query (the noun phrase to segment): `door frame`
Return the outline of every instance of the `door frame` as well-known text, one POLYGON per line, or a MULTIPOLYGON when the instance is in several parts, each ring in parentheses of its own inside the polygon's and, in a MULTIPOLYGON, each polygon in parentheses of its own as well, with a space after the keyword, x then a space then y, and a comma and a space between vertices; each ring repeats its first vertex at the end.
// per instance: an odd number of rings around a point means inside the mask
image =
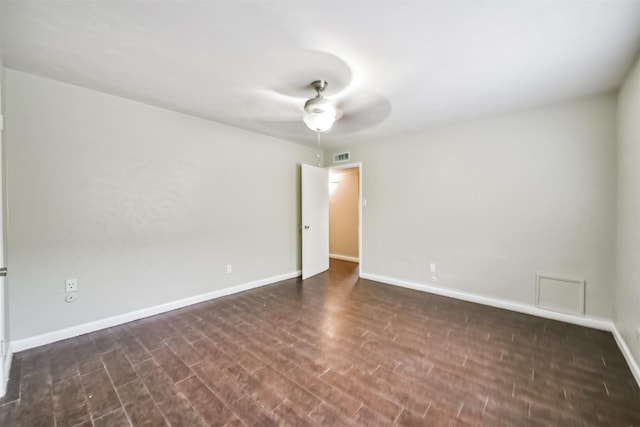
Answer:
POLYGON ((358 258, 359 260, 358 277, 363 270, 364 256, 362 248, 362 241, 363 229, 362 225, 363 209, 363 166, 362 162, 354 162, 327 167, 330 175, 332 171, 343 169, 358 168, 358 233, 358 258))
POLYGON ((8 290, 6 273, 7 259, 6 235, 7 231, 6 226, 7 216, 6 212, 7 202, 6 176, 7 172, 6 163, 6 145, 4 127, 5 116, 4 105, 4 74, 2 68, 2 62, 0 59, 0 267, 2 270, 0 273, 0 397, 3 397, 6 393, 12 357, 12 352, 10 344, 8 341, 9 336, 7 316, 8 316, 8 290))

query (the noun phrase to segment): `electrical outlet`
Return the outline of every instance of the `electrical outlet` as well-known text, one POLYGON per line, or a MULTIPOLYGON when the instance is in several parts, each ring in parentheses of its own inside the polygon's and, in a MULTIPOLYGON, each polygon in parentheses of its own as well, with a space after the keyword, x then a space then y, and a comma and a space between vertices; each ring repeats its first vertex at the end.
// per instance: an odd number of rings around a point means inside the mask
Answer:
POLYGON ((438 282, 437 281, 437 277, 435 276, 431 276, 431 281, 434 283, 438 282))
POLYGON ((68 303, 72 303, 76 301, 77 300, 77 296, 76 293, 68 293, 65 297, 65 301, 68 303))
POLYGON ((230 264, 229 263, 226 267, 226 273, 228 274, 232 273, 232 265, 230 264))
POLYGON ((73 278, 74 279, 67 279, 65 282, 65 292, 69 293, 70 292, 76 292, 78 289, 77 279, 73 278))

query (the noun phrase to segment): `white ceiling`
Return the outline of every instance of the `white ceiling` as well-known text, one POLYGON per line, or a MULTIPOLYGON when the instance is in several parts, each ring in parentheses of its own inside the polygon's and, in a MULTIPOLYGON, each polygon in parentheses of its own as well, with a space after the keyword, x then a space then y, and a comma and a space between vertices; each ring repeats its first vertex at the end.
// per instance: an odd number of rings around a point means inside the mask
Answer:
POLYGON ((390 137, 425 128, 616 90, 640 53, 640 0, 582 1, 115 1, 1 1, 2 49, 5 66, 297 142, 315 146, 315 133, 307 129, 301 119, 303 101, 315 94, 307 85, 313 80, 324 78, 330 83, 325 95, 338 103, 345 116, 321 137, 323 146, 332 147, 390 137))

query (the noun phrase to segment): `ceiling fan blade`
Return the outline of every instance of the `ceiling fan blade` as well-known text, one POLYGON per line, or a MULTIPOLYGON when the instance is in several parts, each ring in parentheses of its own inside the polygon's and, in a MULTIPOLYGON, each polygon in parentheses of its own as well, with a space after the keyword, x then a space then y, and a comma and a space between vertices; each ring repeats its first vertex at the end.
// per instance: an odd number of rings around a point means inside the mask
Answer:
MULTIPOLYGON (((311 146, 315 146, 317 137, 316 133, 308 129, 302 120, 286 121, 274 121, 266 120, 262 121, 258 120, 246 121, 242 124, 247 125, 247 127, 256 132, 287 140, 299 142, 311 146)), ((235 124, 240 124, 237 120, 235 124)))
POLYGON ((227 105, 228 119, 235 120, 251 120, 281 122, 298 120, 302 121, 302 113, 305 100, 303 99, 285 95, 269 89, 239 89, 234 91, 234 95, 235 102, 227 105))
POLYGON ((329 83, 323 95, 329 97, 336 95, 345 89, 351 81, 352 73, 346 62, 331 53, 311 50, 300 50, 302 51, 276 53, 270 60, 274 62, 278 61, 286 65, 287 71, 277 76, 277 81, 269 82, 268 87, 284 95, 307 99, 312 97, 315 93, 309 84, 316 80, 324 80, 329 83))
POLYGON ((376 126, 385 120, 391 113, 391 103, 383 96, 375 92, 369 91, 356 91, 348 95, 347 99, 339 103, 339 110, 343 111, 342 117, 336 121, 331 129, 337 133, 349 133, 356 132, 376 126))

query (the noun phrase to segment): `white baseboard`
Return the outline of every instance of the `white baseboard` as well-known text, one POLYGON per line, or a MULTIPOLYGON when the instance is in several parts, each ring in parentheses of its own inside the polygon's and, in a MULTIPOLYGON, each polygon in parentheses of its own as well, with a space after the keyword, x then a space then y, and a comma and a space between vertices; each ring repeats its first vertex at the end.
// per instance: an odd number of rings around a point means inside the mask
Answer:
POLYGON ((622 336, 617 328, 614 322, 612 332, 614 337, 622 353, 626 360, 628 365, 638 384, 640 387, 640 367, 634 357, 622 336))
POLYGON ((252 289, 300 276, 302 271, 296 271, 289 273, 280 275, 206 293, 163 304, 110 317, 39 335, 18 340, 11 342, 11 347, 14 352, 18 352, 43 345, 118 325, 195 304, 252 289))
POLYGON ((612 320, 588 316, 574 315, 550 311, 531 305, 473 294, 465 292, 441 288, 428 285, 361 272, 360 277, 365 279, 416 290, 499 308, 578 325, 611 332, 615 339, 636 381, 640 387, 640 368, 615 324, 612 320))
POLYGON ((4 397, 7 390, 7 386, 9 379, 10 370, 13 354, 11 343, 7 343, 6 352, 4 360, 3 366, 0 366, 0 369, 3 369, 0 384, 0 398, 4 397))
POLYGON ((359 263, 359 258, 355 257, 348 256, 344 255, 336 254, 329 254, 329 258, 346 261, 357 263, 359 263))
POLYGON ((611 331, 613 326, 612 320, 589 316, 584 316, 568 314, 546 310, 532 305, 473 294, 461 291, 446 289, 429 285, 412 282, 361 272, 360 277, 365 279, 426 292, 462 300, 481 304, 551 319, 593 328, 603 330, 611 331))

